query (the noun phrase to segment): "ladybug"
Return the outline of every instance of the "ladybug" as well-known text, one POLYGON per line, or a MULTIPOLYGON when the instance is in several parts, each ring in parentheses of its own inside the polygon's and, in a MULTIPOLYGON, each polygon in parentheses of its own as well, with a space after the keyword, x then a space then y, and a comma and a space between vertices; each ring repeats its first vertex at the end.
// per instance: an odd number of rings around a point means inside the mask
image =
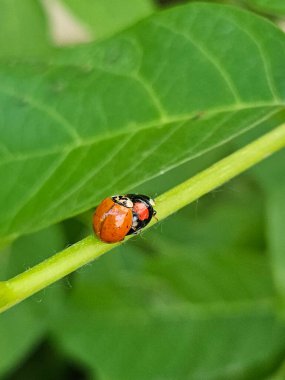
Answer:
POLYGON ((121 241, 128 235, 136 234, 149 223, 156 212, 153 208, 155 203, 151 198, 145 195, 137 194, 129 194, 125 195, 114 195, 103 200, 97 208, 93 216, 93 228, 96 235, 103 241, 107 243, 113 243, 121 241))
POLYGON ((153 199, 145 195, 139 194, 127 194, 126 196, 132 201, 133 205, 132 209, 133 215, 132 227, 131 228, 127 235, 136 234, 143 228, 151 221, 152 217, 156 215, 156 211, 154 209, 155 203, 153 199))

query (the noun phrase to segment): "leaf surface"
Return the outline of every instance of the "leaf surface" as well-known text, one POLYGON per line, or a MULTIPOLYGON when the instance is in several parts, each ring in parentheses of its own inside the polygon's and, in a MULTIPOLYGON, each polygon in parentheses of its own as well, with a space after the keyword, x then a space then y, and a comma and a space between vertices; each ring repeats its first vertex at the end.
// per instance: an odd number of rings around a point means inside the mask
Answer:
POLYGON ((14 0, 0 0, 0 58, 27 57, 44 57, 48 55, 51 49, 45 18, 40 2, 36 0, 24 0, 20 1, 14 0))
POLYGON ((103 42, 61 52, 56 62, 46 66, 41 64, 0 66, 0 103, 3 111, 0 122, 0 235, 4 238, 14 237, 40 228, 77 214, 92 207, 107 195, 126 192, 133 187, 211 149, 255 127, 271 128, 284 121, 285 80, 284 75, 285 53, 285 37, 276 27, 258 17, 231 7, 205 4, 191 4, 159 13, 118 35, 103 42))
POLYGON ((271 259, 271 266, 276 288, 279 294, 282 308, 284 313, 285 287, 285 240, 284 229, 285 207, 285 171, 284 167, 285 157, 285 150, 283 150, 261 164, 252 170, 253 174, 256 176, 266 195, 267 234, 268 244, 268 248, 271 259))

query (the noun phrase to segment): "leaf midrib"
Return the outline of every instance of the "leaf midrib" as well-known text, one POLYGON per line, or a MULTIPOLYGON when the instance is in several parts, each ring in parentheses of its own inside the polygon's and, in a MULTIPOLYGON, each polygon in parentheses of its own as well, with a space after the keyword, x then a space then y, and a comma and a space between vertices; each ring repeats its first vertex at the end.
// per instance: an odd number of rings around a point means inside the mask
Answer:
MULTIPOLYGON (((285 101, 283 102, 254 102, 246 104, 247 103, 237 103, 233 105, 225 107, 217 107, 203 113, 203 111, 199 112, 193 112, 186 114, 164 117, 163 120, 157 120, 147 123, 136 124, 136 129, 135 133, 145 130, 159 127, 160 128, 173 123, 187 122, 199 116, 204 117, 204 114, 208 119, 219 114, 230 112, 234 112, 252 109, 256 109, 266 107, 270 108, 275 107, 280 107, 280 111, 285 105, 285 101)), ((80 143, 72 144, 65 144, 59 149, 45 150, 37 151, 31 154, 22 154, 14 155, 10 152, 7 159, 0 162, 0 166, 8 164, 12 162, 21 161, 53 155, 65 153, 69 153, 73 150, 83 147, 87 147, 100 142, 127 134, 127 133, 134 132, 129 126, 124 128, 121 128, 119 132, 115 131, 111 134, 101 134, 87 140, 81 139, 80 143)), ((25 100, 25 95, 23 96, 14 93, 15 97, 18 99, 25 100)), ((13 93, 8 93, 0 86, 0 92, 11 96, 13 93)))

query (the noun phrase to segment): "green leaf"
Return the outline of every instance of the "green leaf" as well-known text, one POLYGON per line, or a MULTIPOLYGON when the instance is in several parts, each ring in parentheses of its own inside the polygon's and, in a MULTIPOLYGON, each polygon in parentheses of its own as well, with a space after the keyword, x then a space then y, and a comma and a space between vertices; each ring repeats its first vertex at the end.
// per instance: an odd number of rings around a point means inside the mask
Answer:
POLYGON ((275 280, 275 284, 280 296, 282 299, 282 307, 284 312, 285 300, 285 240, 284 231, 285 209, 285 205, 284 196, 285 188, 284 186, 268 193, 268 203, 267 207, 268 223, 268 234, 269 248, 271 256, 272 265, 272 269, 275 280))
POLYGON ((278 187, 274 190, 269 191, 267 195, 267 209, 268 229, 267 233, 268 237, 269 249, 271 260, 271 266, 276 288, 280 298, 279 306, 284 316, 285 306, 285 244, 284 229, 285 207, 284 195, 285 191, 285 185, 278 187))
POLYGON ((283 0, 246 0, 247 3, 254 8, 262 12, 268 13, 274 15, 280 16, 285 15, 285 4, 283 0))
MULTIPOLYGON (((47 331, 49 318, 56 310, 62 297, 63 285, 59 285, 48 289, 5 313, 0 315, 0 377, 10 371, 22 362, 27 356, 39 343, 47 331)), ((54 226, 46 230, 20 239, 12 245, 10 252, 1 252, 0 259, 0 269, 1 279, 6 278, 19 273, 40 260, 46 258, 55 251, 62 248, 64 244, 64 238, 61 230, 59 226, 54 226)), ((3 295, 0 281, 0 304, 1 302, 1 296, 5 296, 5 292, 3 295)), ((3 291, 9 291, 9 289, 3 289, 3 291)))
POLYGON ((46 331, 46 322, 43 318, 39 318, 30 308, 28 303, 17 306, 17 307, 0 316, 0 353, 1 357, 0 366, 0 377, 14 368, 13 367, 22 362, 29 352, 32 351, 41 339, 46 331))
POLYGON ((128 0, 113 0, 109 1, 99 0, 94 1, 92 0, 84 0, 80 1, 74 0, 62 0, 82 21, 88 25, 93 32, 95 39, 99 39, 104 37, 109 36, 151 14, 155 8, 152 0, 132 0, 132 3, 128 0))
POLYGON ((119 255, 104 256, 93 268, 86 269, 77 274, 71 297, 63 309, 59 318, 53 325, 55 338, 58 344, 69 356, 86 364, 102 379, 114 378, 119 380, 168 378, 173 379, 217 379, 260 379, 275 363, 284 348, 283 336, 285 327, 281 322, 275 319, 270 304, 274 297, 273 288, 270 278, 270 269, 265 257, 249 252, 245 255, 241 253, 193 251, 189 246, 177 248, 174 243, 167 242, 161 249, 163 253, 156 250, 154 256, 144 256, 135 248, 128 244, 119 255))
POLYGON ((270 254, 272 272, 275 281, 275 285, 280 297, 280 306, 284 312, 285 289, 285 246, 284 231, 285 209, 285 201, 284 197, 285 191, 285 171, 284 166, 285 154, 285 150, 282 150, 268 160, 262 163, 252 170, 253 175, 257 178, 259 184, 264 190, 266 197, 267 236, 269 254, 270 254))
POLYGON ((254 127, 272 128, 284 120, 285 81, 284 76, 285 52, 285 37, 276 27, 258 17, 231 7, 203 4, 191 4, 158 14, 117 36, 104 42, 64 51, 56 64, 46 67, 42 65, 13 65, 0 67, 0 101, 3 111, 0 128, 0 235, 6 239, 38 229, 89 209, 106 195, 124 192, 138 184, 205 152, 254 127))
POLYGON ((48 34, 44 15, 41 6, 37 0, 0 0, 0 58, 19 57, 41 57, 45 56, 49 53, 50 49, 48 34))
POLYGON ((285 170, 284 166, 285 156, 285 150, 283 149, 275 155, 266 160, 259 165, 252 169, 251 170, 254 175, 258 180, 263 189, 268 193, 273 192, 277 189, 285 188, 285 170))

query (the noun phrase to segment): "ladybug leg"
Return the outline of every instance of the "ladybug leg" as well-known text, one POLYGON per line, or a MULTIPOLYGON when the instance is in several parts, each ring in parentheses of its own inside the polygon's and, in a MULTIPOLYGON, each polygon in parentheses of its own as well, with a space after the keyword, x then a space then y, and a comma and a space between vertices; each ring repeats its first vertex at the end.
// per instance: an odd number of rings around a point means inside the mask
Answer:
POLYGON ((127 235, 131 235, 138 234, 139 230, 140 230, 139 225, 139 219, 137 214, 133 211, 133 215, 132 224, 131 228, 127 235))
POLYGON ((153 210, 153 215, 154 219, 158 222, 160 220, 156 217, 157 211, 153 210))
POLYGON ((133 214, 132 227, 132 231, 133 229, 135 234, 138 231, 136 231, 138 227, 139 223, 139 219, 137 214, 134 211, 133 214))

